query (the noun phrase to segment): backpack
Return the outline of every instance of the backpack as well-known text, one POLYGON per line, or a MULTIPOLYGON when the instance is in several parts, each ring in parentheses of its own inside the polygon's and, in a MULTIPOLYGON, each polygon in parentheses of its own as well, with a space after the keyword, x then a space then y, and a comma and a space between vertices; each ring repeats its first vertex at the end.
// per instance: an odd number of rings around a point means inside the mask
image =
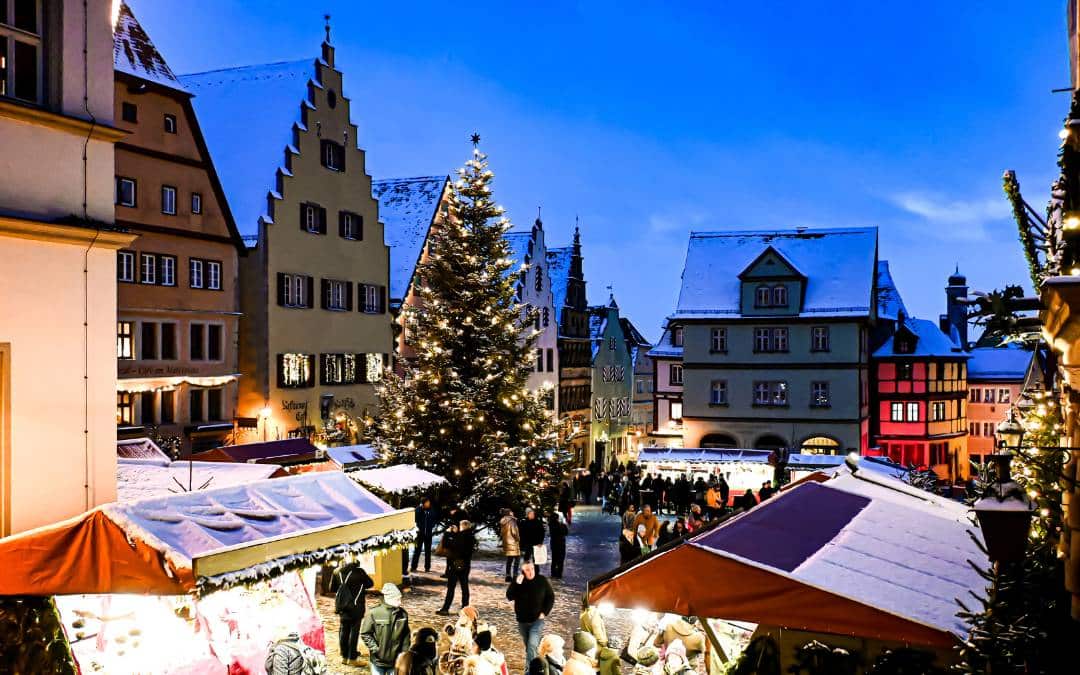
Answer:
POLYGON ((266 671, 269 675, 305 675, 304 670, 305 660, 300 647, 294 642, 290 640, 281 640, 271 644, 269 651, 264 664, 266 671))
POLYGON ((362 601, 367 587, 361 584, 360 591, 354 594, 350 591, 348 583, 351 576, 356 570, 350 569, 341 582, 335 594, 335 613, 340 615, 345 614, 355 614, 357 609, 360 609, 362 615, 363 605, 362 601))

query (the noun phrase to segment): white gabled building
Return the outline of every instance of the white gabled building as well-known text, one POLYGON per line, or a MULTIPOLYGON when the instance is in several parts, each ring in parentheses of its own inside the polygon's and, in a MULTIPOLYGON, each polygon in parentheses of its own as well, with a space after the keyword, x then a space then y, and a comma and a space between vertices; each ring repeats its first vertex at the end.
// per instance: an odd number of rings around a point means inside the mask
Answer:
POLYGON ((534 308, 537 310, 534 326, 540 333, 535 344, 535 361, 528 380, 528 388, 532 390, 544 390, 549 392, 548 406, 553 415, 557 414, 559 367, 558 338, 558 325, 548 267, 547 252, 542 221, 538 216, 529 232, 509 232, 504 235, 510 250, 510 256, 516 264, 510 268, 518 271, 517 297, 526 314, 534 308))

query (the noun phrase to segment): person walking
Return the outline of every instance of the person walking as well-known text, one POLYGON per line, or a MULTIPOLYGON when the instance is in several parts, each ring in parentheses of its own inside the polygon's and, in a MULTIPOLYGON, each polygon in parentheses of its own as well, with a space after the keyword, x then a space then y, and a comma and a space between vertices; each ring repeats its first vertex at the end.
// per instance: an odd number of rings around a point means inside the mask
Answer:
POLYGON ((514 611, 526 653, 525 663, 531 663, 536 656, 544 625, 544 620, 550 613, 554 604, 554 592, 547 578, 538 572, 531 561, 527 561, 522 564, 520 573, 507 589, 506 598, 514 603, 514 611))
POLYGON ((399 655, 395 664, 394 675, 436 675, 437 671, 438 653, 437 655, 438 633, 433 627, 422 627, 415 636, 409 650, 399 655))
POLYGON ((431 572, 431 554, 432 540, 435 528, 438 522, 438 514, 433 505, 430 497, 425 496, 415 510, 415 522, 418 532, 417 539, 414 545, 411 566, 411 572, 417 572, 421 549, 424 550, 425 572, 431 572))
POLYGON ((572 492, 568 484, 564 483, 559 495, 558 504, 558 509, 563 515, 568 525, 572 523, 572 517, 574 501, 572 492))
POLYGON ((445 599, 442 608, 435 613, 446 616, 450 614, 449 610, 454 598, 457 585, 461 586, 462 596, 461 600, 463 608, 469 605, 470 594, 468 578, 471 570, 471 561, 476 544, 476 540, 470 520, 463 520, 457 525, 452 525, 447 532, 447 587, 445 599))
POLYGON ((524 561, 533 561, 535 554, 535 547, 544 545, 545 533, 543 521, 539 519, 537 512, 530 506, 526 510, 525 520, 519 522, 520 544, 524 561))
POLYGON ((716 483, 710 483, 706 493, 706 509, 707 517, 711 520, 717 518, 722 512, 723 506, 721 493, 716 483))
POLYGON ((562 579, 566 552, 566 541, 568 534, 568 525, 562 513, 553 511, 548 517, 548 527, 551 550, 551 565, 550 569, 551 579, 562 579))
POLYGON ((729 504, 730 490, 730 486, 725 477, 721 475, 718 480, 717 487, 719 493, 721 510, 721 514, 728 508, 729 504))
POLYGON ((510 583, 517 574, 522 553, 521 546, 521 539, 517 520, 511 509, 507 508, 502 510, 502 517, 499 522, 499 530, 503 554, 506 559, 505 581, 510 583))
POLYGON ((339 646, 342 662, 348 665, 355 665, 358 658, 358 644, 361 624, 366 611, 366 591, 375 584, 366 571, 359 563, 353 562, 338 568, 335 574, 338 586, 335 598, 335 612, 339 617, 339 646))
POLYGON ((368 649, 372 675, 392 675, 398 656, 409 649, 411 634, 407 612, 401 607, 402 593, 393 583, 385 583, 382 588, 382 600, 365 615, 361 628, 361 638, 368 649))

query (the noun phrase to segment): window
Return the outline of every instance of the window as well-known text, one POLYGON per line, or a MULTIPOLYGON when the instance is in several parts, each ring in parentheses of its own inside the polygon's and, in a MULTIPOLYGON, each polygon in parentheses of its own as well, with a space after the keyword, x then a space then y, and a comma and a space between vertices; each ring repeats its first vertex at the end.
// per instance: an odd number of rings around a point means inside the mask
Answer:
POLYGON ((830 349, 830 338, 829 327, 826 326, 812 327, 811 338, 811 351, 820 352, 828 352, 830 349))
POLYGON ((970 402, 975 403, 981 403, 981 389, 974 387, 969 390, 969 396, 970 402))
POLYGON ((160 360, 176 360, 177 356, 177 324, 172 322, 164 322, 160 324, 161 340, 161 347, 160 360))
POLYGON ((146 360, 156 360, 158 357, 157 346, 158 348, 157 335, 157 324, 152 322, 143 322, 141 326, 141 359, 146 360))
POLYGON ((191 213, 196 215, 202 213, 202 198, 200 193, 194 192, 191 195, 191 213))
POLYGON ((222 277, 221 273, 222 267, 222 263, 215 261, 206 261, 207 277, 207 288, 211 290, 221 290, 222 286, 222 277))
POLYGON ((616 348, 616 337, 612 336, 608 338, 608 350, 613 352, 616 348))
POLYGON ((172 134, 177 134, 177 119, 175 115, 169 114, 164 114, 163 124, 165 133, 172 134))
POLYGON ((995 427, 994 423, 990 422, 982 422, 983 432, 982 434, 984 437, 993 438, 995 437, 995 427))
POLYGON ((910 363, 899 363, 897 366, 897 380, 913 380, 913 365, 910 363))
POLYGON ((544 307, 542 311, 542 324, 545 328, 549 326, 549 307, 544 307))
POLYGON ((209 324, 207 327, 207 359, 210 361, 221 361, 223 352, 223 326, 219 324, 209 324))
POLYGON ((221 420, 223 417, 222 407, 223 399, 223 388, 212 388, 206 390, 207 410, 207 420, 221 420))
POLYGON ((310 308, 310 289, 313 282, 312 277, 294 274, 278 273, 278 304, 285 307, 304 308, 310 308))
POLYGON ((358 357, 354 354, 321 354, 320 359, 321 364, 320 373, 320 384, 327 385, 353 384, 358 381, 358 357))
POLYGON ((346 281, 327 279, 322 279, 322 308, 335 311, 346 311, 351 310, 352 300, 352 283, 346 281))
POLYGON ((969 435, 974 436, 980 436, 980 424, 976 422, 970 422, 969 425, 969 435))
POLYGON ((1002 404, 1009 404, 1011 400, 1011 393, 1009 389, 1005 388, 1000 388, 997 393, 998 398, 998 402, 1002 404))
POLYGON ((683 406, 682 402, 676 401, 672 401, 670 404, 670 418, 672 421, 681 422, 683 417, 683 406))
POLYGON ((142 253, 141 256, 141 266, 140 283, 145 284, 156 284, 156 267, 157 257, 153 254, 142 253))
POLYGON ((117 321, 117 358, 125 360, 134 359, 134 322, 130 321, 117 321))
POLYGON ((726 328, 711 328, 711 341, 710 348, 713 353, 723 353, 727 352, 727 332, 726 328))
POLYGON ((121 107, 121 117, 124 122, 133 123, 137 123, 138 119, 137 108, 136 104, 128 102, 122 102, 121 107))
POLYGON ((326 234, 326 213, 325 209, 316 204, 308 203, 302 203, 300 206, 300 229, 315 234, 326 234))
POLYGON ((904 422, 904 407, 902 402, 892 402, 890 405, 890 421, 897 422, 904 422))
POLYGON ((683 385, 683 366, 680 364, 671 364, 669 369, 670 383, 674 385, 683 385))
POLYGON ((754 328, 754 352, 766 352, 770 351, 771 339, 771 331, 767 328, 754 328))
POLYGON ((205 324, 193 323, 190 326, 189 337, 189 348, 190 360, 205 360, 206 356, 205 349, 205 324))
POLYGON ((554 358, 553 360, 554 351, 551 347, 546 349, 547 365, 546 372, 554 372, 554 358))
POLYGON ((131 251, 117 251, 117 277, 118 281, 132 283, 135 279, 135 253, 131 251))
POLYGON ((777 307, 786 307, 788 303, 787 292, 786 286, 780 285, 772 288, 772 306, 777 307))
POLYGON ((728 405, 728 395, 727 382, 723 380, 715 380, 711 382, 710 393, 710 405, 728 405))
POLYGON ((946 404, 942 401, 935 401, 931 403, 931 410, 930 421, 941 421, 946 419, 946 404))
POLYGON ((171 424, 175 422, 175 395, 173 391, 164 390, 160 394, 161 397, 160 424, 171 424))
POLYGON ((42 98, 40 83, 44 72, 41 25, 38 0, 5 0, 0 2, 0 96, 9 96, 31 102, 40 102, 42 98))
POLYGON ((771 289, 765 285, 761 285, 756 288, 755 297, 755 307, 763 308, 771 306, 772 296, 771 289))
POLYGON ((830 390, 828 381, 815 381, 811 383, 811 396, 810 407, 817 407, 826 408, 830 406, 830 390))
POLYGON ((321 142, 321 155, 322 165, 327 168, 336 171, 345 171, 345 154, 343 145, 329 140, 323 139, 321 142))
POLYGON ((636 383, 636 393, 641 394, 645 392, 645 384, 644 380, 639 379, 636 383))
POLYGON ((159 255, 160 279, 160 284, 164 286, 176 286, 175 274, 177 257, 170 255, 159 255))
POLYGON ((543 356, 543 350, 539 348, 535 350, 536 365, 535 372, 543 372, 543 365, 544 361, 543 356))
POLYGON ((137 205, 137 184, 135 179, 123 177, 118 177, 116 183, 116 204, 121 206, 134 207, 137 205))
POLYGON ((534 282, 534 290, 537 292, 541 292, 543 287, 543 272, 541 267, 537 266, 536 268, 534 282))
POLYGON ((129 425, 133 424, 134 416, 134 395, 129 392, 117 392, 117 406, 116 421, 118 425, 129 425))
POLYGON ((908 402, 906 405, 906 421, 911 422, 915 422, 920 420, 919 409, 919 404, 916 402, 908 402))
POLYGON ((671 338, 673 347, 674 346, 680 347, 684 345, 684 330, 682 326, 677 326, 672 328, 672 336, 671 338))
POLYGON ((204 264, 202 260, 192 258, 189 262, 189 284, 191 288, 200 289, 204 287, 204 264))
POLYGON ((293 353, 278 354, 278 388, 301 388, 312 387, 314 383, 313 363, 314 359, 313 355, 293 353))
POLYGON ((362 227, 363 221, 362 217, 358 214, 342 210, 339 214, 339 235, 343 238, 351 240, 362 240, 362 227))
POLYGON ((175 187, 169 186, 162 186, 161 195, 161 210, 163 214, 172 215, 176 215, 176 198, 177 192, 175 187))
POLYGON ((772 351, 777 352, 788 352, 788 328, 774 328, 772 331, 772 351))
POLYGON ((760 381, 754 383, 754 405, 765 406, 786 406, 788 403, 788 387, 786 382, 782 381, 760 381))
POLYGON ((364 354, 364 366, 363 381, 367 383, 375 383, 380 382, 383 378, 383 374, 387 360, 386 355, 376 354, 364 354))
POLYGON ((140 392, 139 401, 139 417, 141 425, 152 425, 156 424, 156 418, 155 392, 151 391, 140 392))
POLYGON ((995 389, 991 388, 987 388, 983 390, 983 403, 995 403, 995 389))
POLYGON ((366 284, 359 284, 360 293, 362 298, 362 303, 360 307, 360 311, 366 313, 378 314, 385 313, 386 309, 385 300, 385 287, 381 286, 366 284))
POLYGON ((205 421, 205 409, 204 405, 205 395, 205 390, 196 388, 192 388, 189 393, 189 410, 191 422, 201 422, 205 421))

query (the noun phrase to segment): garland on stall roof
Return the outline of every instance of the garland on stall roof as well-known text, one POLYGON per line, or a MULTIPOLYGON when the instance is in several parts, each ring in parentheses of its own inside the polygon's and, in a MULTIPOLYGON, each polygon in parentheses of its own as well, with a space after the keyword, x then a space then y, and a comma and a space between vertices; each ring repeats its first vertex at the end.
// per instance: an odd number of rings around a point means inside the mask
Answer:
POLYGON ((347 543, 303 553, 287 555, 237 571, 197 579, 196 595, 203 596, 216 591, 243 585, 247 586, 270 580, 289 572, 319 565, 335 565, 350 557, 375 552, 383 552, 401 548, 415 541, 418 533, 416 527, 406 530, 394 530, 384 534, 372 536, 352 543, 347 543))

